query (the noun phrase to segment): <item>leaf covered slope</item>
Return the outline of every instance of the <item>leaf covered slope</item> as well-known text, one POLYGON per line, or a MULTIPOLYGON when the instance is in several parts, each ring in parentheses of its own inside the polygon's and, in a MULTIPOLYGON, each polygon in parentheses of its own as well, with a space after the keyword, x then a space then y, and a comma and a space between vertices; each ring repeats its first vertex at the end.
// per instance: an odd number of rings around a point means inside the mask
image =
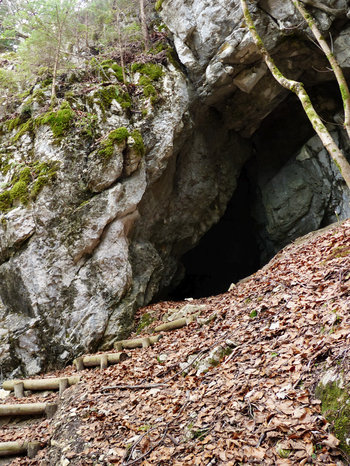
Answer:
MULTIPOLYGON (((131 358, 103 371, 96 369, 82 372, 82 383, 65 391, 57 416, 51 421, 44 421, 35 427, 9 427, 1 431, 1 441, 26 438, 51 441, 35 460, 17 459, 11 464, 114 464, 229 465, 254 463, 267 465, 312 464, 348 464, 338 447, 340 442, 332 433, 332 423, 327 421, 320 402, 314 396, 316 384, 329 368, 339 368, 346 383, 346 361, 350 331, 350 220, 306 237, 285 248, 265 267, 224 294, 191 302, 202 304, 201 318, 180 329, 165 333, 162 339, 151 347, 127 351, 131 358), (208 370, 198 376, 198 360, 208 358, 219 345, 222 349, 219 361, 213 357, 208 370), (107 388, 117 386, 143 385, 143 388, 107 388), (200 356, 187 368, 181 364, 193 360, 193 355, 200 356)), ((161 322, 161 317, 185 303, 165 302, 152 305, 139 311, 139 322, 146 323, 140 335, 146 335, 161 322)), ((59 374, 71 374, 74 370, 70 367, 59 374)))

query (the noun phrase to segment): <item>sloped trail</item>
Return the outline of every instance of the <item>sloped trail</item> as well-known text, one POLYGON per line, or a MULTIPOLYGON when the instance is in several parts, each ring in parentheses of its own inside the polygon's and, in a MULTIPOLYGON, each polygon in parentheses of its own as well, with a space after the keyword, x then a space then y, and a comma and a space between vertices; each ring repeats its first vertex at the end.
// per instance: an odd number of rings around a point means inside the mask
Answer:
MULTIPOLYGON (((265 267, 224 294, 192 302, 204 305, 199 318, 181 328, 168 332, 152 346, 127 350, 129 358, 107 368, 80 371, 81 382, 63 392, 56 415, 52 419, 40 420, 31 425, 9 424, 1 428, 0 441, 17 440, 39 440, 44 447, 34 459, 16 458, 9 465, 29 465, 150 464, 174 465, 245 464, 283 465, 296 464, 348 464, 337 448, 338 442, 331 433, 331 427, 321 413, 320 401, 314 398, 315 385, 328 368, 347 369, 350 332, 350 220, 325 231, 310 235, 285 248, 265 267), (205 373, 198 375, 198 360, 212 358, 212 364, 205 373), (220 362, 213 357, 213 350, 222 348, 220 362), (180 364, 190 362, 196 354, 198 359, 185 370, 180 364)), ((155 319, 140 335, 149 336, 165 314, 183 307, 185 303, 164 302, 139 310, 138 318, 155 319)), ((50 375, 65 377, 75 374, 73 366, 50 375)), ((16 403, 43 401, 40 395, 32 395, 29 399, 17 398, 16 403)), ((44 399, 51 402, 57 395, 49 394, 44 399)), ((3 403, 10 403, 14 399, 8 398, 3 403)))

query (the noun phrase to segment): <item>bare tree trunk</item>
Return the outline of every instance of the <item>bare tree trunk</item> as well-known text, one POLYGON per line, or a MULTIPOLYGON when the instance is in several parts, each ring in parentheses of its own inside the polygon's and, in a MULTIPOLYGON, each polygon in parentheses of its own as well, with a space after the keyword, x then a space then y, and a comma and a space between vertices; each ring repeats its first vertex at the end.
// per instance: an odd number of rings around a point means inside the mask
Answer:
POLYGON ((53 103, 56 98, 56 89, 57 75, 58 71, 61 52, 62 41, 63 31, 63 25, 60 20, 59 13, 57 5, 56 6, 56 13, 58 28, 57 46, 55 56, 54 62, 53 75, 51 91, 51 103, 53 103))
POLYGON ((51 90, 51 103, 53 103, 56 98, 56 87, 57 75, 59 58, 60 58, 59 48, 57 48, 55 56, 54 66, 53 70, 53 74, 51 90))
POLYGON ((290 90, 296 94, 300 101, 313 127, 320 138, 322 143, 329 153, 342 175, 350 190, 350 165, 342 152, 335 142, 314 108, 308 95, 302 83, 300 82, 288 79, 283 75, 276 65, 274 61, 265 47, 256 29, 253 21, 249 12, 246 0, 241 0, 241 5, 246 23, 253 39, 272 75, 283 87, 290 90))
POLYGON ((85 17, 86 26, 85 37, 85 44, 88 49, 89 47, 89 17, 89 13, 87 10, 85 17))
POLYGON ((333 70, 340 89, 341 94, 343 102, 344 110, 344 127, 350 139, 350 94, 348 86, 342 70, 337 61, 332 51, 316 25, 315 21, 305 8, 300 0, 293 0, 293 3, 298 10, 306 21, 307 22, 319 45, 326 56, 333 70))
POLYGON ((116 18, 117 20, 117 32, 119 45, 120 57, 120 63, 122 70, 123 83, 125 84, 126 82, 125 68, 124 55, 123 39, 122 36, 120 24, 120 15, 119 11, 116 12, 117 16, 116 18))
POLYGON ((141 27, 143 38, 145 50, 149 49, 149 36, 148 32, 147 23, 145 12, 145 7, 144 0, 140 0, 140 15, 141 27))

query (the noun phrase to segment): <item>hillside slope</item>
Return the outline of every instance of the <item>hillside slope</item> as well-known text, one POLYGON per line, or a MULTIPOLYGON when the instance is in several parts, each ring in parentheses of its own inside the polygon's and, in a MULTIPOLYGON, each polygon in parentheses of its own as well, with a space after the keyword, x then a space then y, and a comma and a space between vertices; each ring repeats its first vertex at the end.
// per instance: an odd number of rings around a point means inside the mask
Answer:
MULTIPOLYGON (((301 464, 349 464, 338 447, 346 450, 350 423, 345 403, 335 401, 335 410, 321 413, 331 406, 329 392, 318 389, 324 400, 323 407, 315 395, 315 389, 321 378, 328 374, 328 380, 341 380, 346 389, 350 330, 350 219, 343 223, 310 235, 286 247, 265 267, 224 294, 189 302, 201 305, 200 318, 180 329, 165 333, 160 341, 152 347, 126 350, 130 358, 105 370, 93 369, 81 371, 82 382, 65 391, 55 417, 32 425, 10 424, 1 428, 0 441, 34 438, 48 444, 35 459, 15 459, 11 464, 72 465, 143 464, 202 465, 269 464, 278 465, 301 464), (197 366, 199 359, 207 359, 207 369, 200 374, 202 366, 197 366), (192 362, 187 369, 181 364, 192 362), (339 441, 332 433, 335 427, 339 441)), ((166 314, 172 316, 189 301, 180 303, 168 302, 154 304, 140 310, 138 316, 142 335, 149 335, 166 314)), ((334 397, 339 400, 344 393, 333 381, 334 397)), ((69 375, 75 372, 72 366, 51 375, 69 375)), ((18 403, 39 400, 38 396, 31 395, 18 403)), ((12 401, 10 396, 1 402, 12 401)))

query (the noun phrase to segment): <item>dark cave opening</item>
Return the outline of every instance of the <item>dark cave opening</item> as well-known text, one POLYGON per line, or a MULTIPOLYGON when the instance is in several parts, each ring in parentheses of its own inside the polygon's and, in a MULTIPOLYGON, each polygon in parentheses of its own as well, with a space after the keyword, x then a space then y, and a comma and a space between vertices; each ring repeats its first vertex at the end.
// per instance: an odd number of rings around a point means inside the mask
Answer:
MULTIPOLYGON (((246 163, 238 180, 237 187, 228 205, 224 217, 205 234, 196 247, 186 253, 181 260, 186 272, 183 280, 166 298, 171 299, 198 298, 222 293, 228 290, 230 285, 254 273, 273 256, 273 252, 269 249, 268 238, 261 238, 257 218, 253 218, 253 209, 256 204, 259 185, 269 181, 308 139, 313 136, 314 132, 296 97, 291 94, 268 115, 251 139, 253 150, 252 156, 246 163)), ((332 83, 326 83, 310 91, 324 121, 331 121, 339 106, 338 88, 332 83)))
POLYGON ((235 282, 255 272, 260 266, 259 251, 254 232, 254 222, 250 214, 250 209, 252 192, 250 182, 247 175, 247 171, 243 169, 238 181, 237 187, 231 199, 223 216, 218 223, 211 228, 203 237, 197 246, 185 254, 182 258, 182 263, 187 271, 185 277, 180 284, 171 294, 171 299, 183 299, 187 297, 199 298, 221 293, 227 291, 231 283, 235 282))

